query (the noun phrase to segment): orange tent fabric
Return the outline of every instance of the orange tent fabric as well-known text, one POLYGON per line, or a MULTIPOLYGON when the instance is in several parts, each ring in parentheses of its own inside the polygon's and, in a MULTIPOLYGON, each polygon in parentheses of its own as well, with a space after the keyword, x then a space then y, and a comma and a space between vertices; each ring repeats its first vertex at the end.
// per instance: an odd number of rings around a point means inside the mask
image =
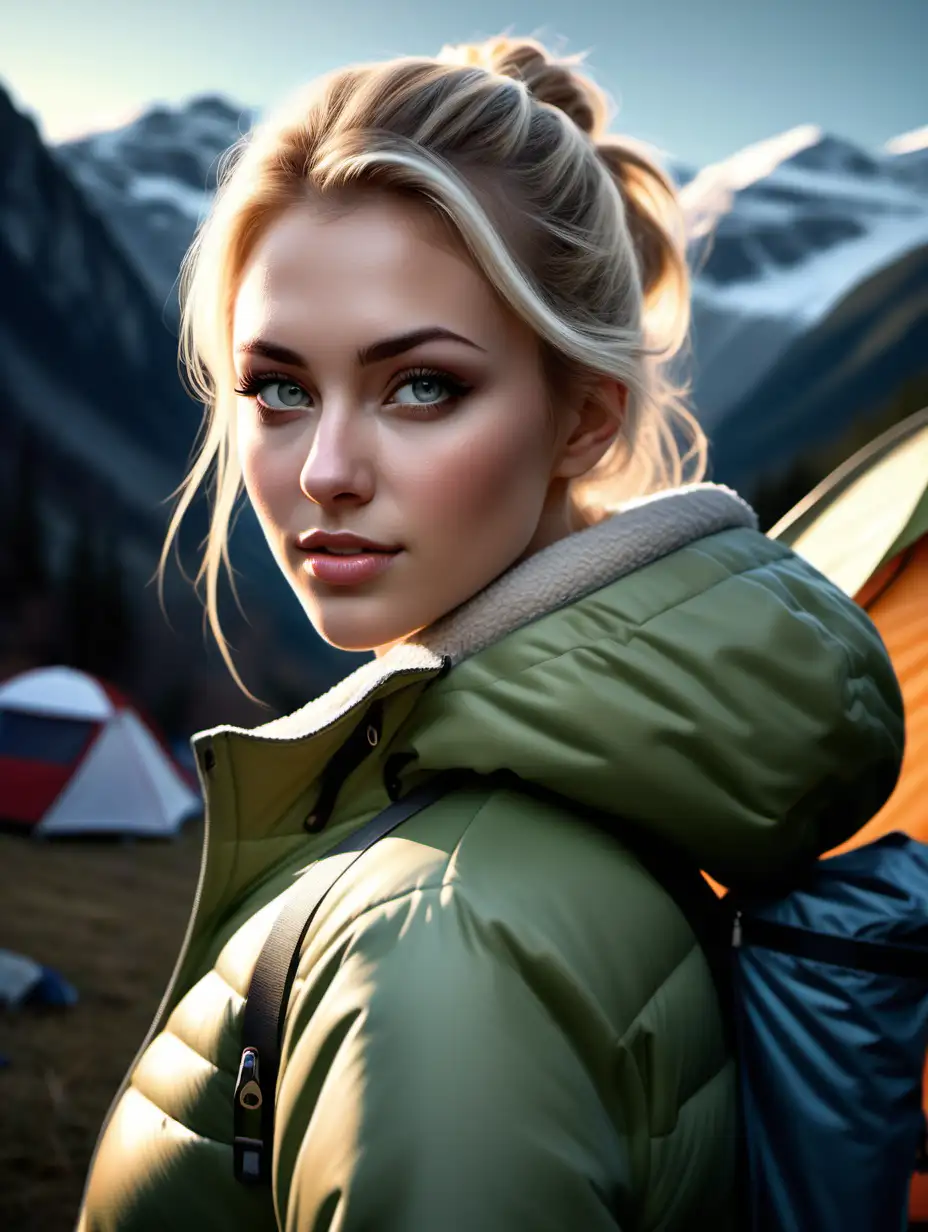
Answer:
POLYGON ((862 845, 894 830, 901 830, 928 844, 928 538, 927 534, 880 570, 855 598, 865 607, 880 633, 892 658, 904 700, 906 719, 906 744, 901 776, 893 795, 880 812, 839 851, 862 845))

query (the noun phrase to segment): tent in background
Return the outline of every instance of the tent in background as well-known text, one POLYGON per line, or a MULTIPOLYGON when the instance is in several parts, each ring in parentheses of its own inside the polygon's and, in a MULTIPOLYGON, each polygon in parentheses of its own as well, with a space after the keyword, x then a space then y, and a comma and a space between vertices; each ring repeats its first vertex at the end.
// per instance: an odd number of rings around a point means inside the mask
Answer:
POLYGON ((148 725, 118 692, 86 673, 68 667, 50 667, 25 672, 0 685, 0 819, 38 835, 113 834, 165 837, 176 832, 187 817, 200 811, 200 801, 148 725))
POLYGON ((906 748, 901 777, 893 796, 871 822, 840 850, 858 846, 898 829, 928 843, 928 413, 928 409, 908 418, 850 459, 769 532, 770 536, 788 544, 866 609, 888 648, 901 688, 906 710, 906 748))
MULTIPOLYGON (((885 807, 847 843, 829 855, 868 843, 898 829, 928 844, 928 414, 927 410, 912 416, 850 459, 769 532, 771 537, 781 539, 843 589, 866 610, 884 639, 900 683, 906 714, 906 746, 900 780, 885 807)), ((913 1177, 910 1207, 911 1221, 928 1221, 928 1173, 913 1177)), ((926 1057, 923 1105, 928 1116, 928 1061, 926 1057)))
POLYGON ((34 1005, 66 1007, 76 1004, 79 998, 77 990, 54 969, 43 965, 28 957, 8 950, 0 949, 0 1006, 12 1008, 34 1005))

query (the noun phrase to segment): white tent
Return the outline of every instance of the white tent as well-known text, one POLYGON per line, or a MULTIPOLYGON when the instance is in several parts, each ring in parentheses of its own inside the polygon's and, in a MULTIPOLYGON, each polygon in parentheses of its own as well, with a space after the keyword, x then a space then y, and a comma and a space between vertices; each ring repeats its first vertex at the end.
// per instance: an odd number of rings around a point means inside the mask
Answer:
POLYGON ((120 694, 88 674, 65 666, 30 670, 0 685, 0 817, 42 836, 99 833, 159 836, 174 834, 186 818, 200 810, 200 801, 148 726, 120 694))

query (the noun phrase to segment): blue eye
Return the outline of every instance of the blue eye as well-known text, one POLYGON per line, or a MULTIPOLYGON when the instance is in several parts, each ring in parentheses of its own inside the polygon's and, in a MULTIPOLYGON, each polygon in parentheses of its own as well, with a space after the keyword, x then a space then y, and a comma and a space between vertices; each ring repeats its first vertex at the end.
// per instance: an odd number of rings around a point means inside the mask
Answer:
POLYGON ((299 384, 287 378, 268 374, 255 374, 244 379, 242 386, 234 391, 242 396, 257 398, 260 405, 275 411, 285 411, 299 408, 307 403, 300 401, 310 397, 299 384), (272 392, 277 389, 276 395, 272 392))
POLYGON ((397 396, 401 390, 409 388, 413 391, 414 404, 434 404, 442 391, 448 397, 448 391, 444 387, 444 382, 434 377, 427 376, 408 381, 398 388, 393 398, 401 404, 405 404, 403 399, 397 396))
MULTIPOLYGON (((446 372, 422 368, 402 373, 388 400, 395 405, 407 408, 428 410, 450 406, 471 391, 472 387, 446 372), (400 396, 401 392, 410 390, 411 397, 400 396)), ((245 373, 240 387, 234 389, 236 394, 256 401, 259 414, 264 419, 293 410, 307 408, 313 405, 312 398, 300 384, 281 373, 245 373)))
POLYGON ((274 407, 265 395, 265 400, 272 409, 292 409, 300 405, 300 400, 308 397, 299 385, 293 382, 287 382, 274 380, 263 387, 265 391, 272 390, 276 387, 280 391, 278 396, 283 405, 279 407, 274 407))
POLYGON ((396 405, 412 407, 439 407, 455 401, 468 393, 471 387, 444 372, 428 369, 421 369, 403 374, 401 381, 394 389, 391 399, 396 405), (399 397, 400 391, 407 389, 412 391, 411 400, 399 397))

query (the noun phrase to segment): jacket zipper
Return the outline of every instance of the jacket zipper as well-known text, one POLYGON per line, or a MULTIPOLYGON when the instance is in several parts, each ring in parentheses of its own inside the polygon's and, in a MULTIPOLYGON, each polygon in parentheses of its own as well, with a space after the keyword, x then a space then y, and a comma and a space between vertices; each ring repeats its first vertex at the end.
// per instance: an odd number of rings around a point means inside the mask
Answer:
MULTIPOLYGON (((184 939, 165 991, 150 1027, 126 1072, 102 1122, 86 1175, 77 1218, 82 1218, 92 1174, 103 1139, 118 1105, 130 1084, 132 1075, 161 1026, 168 1007, 172 1000, 180 974, 187 960, 196 923, 209 855, 211 823, 209 805, 209 794, 205 771, 198 769, 204 801, 204 837, 198 881, 184 939)), ((344 719, 352 710, 359 709, 374 697, 387 681, 380 680, 348 710, 311 734, 320 735, 344 719)), ((430 674, 440 678, 450 669, 451 660, 444 656, 441 669, 430 668, 407 668, 401 674, 413 677, 430 674)))

